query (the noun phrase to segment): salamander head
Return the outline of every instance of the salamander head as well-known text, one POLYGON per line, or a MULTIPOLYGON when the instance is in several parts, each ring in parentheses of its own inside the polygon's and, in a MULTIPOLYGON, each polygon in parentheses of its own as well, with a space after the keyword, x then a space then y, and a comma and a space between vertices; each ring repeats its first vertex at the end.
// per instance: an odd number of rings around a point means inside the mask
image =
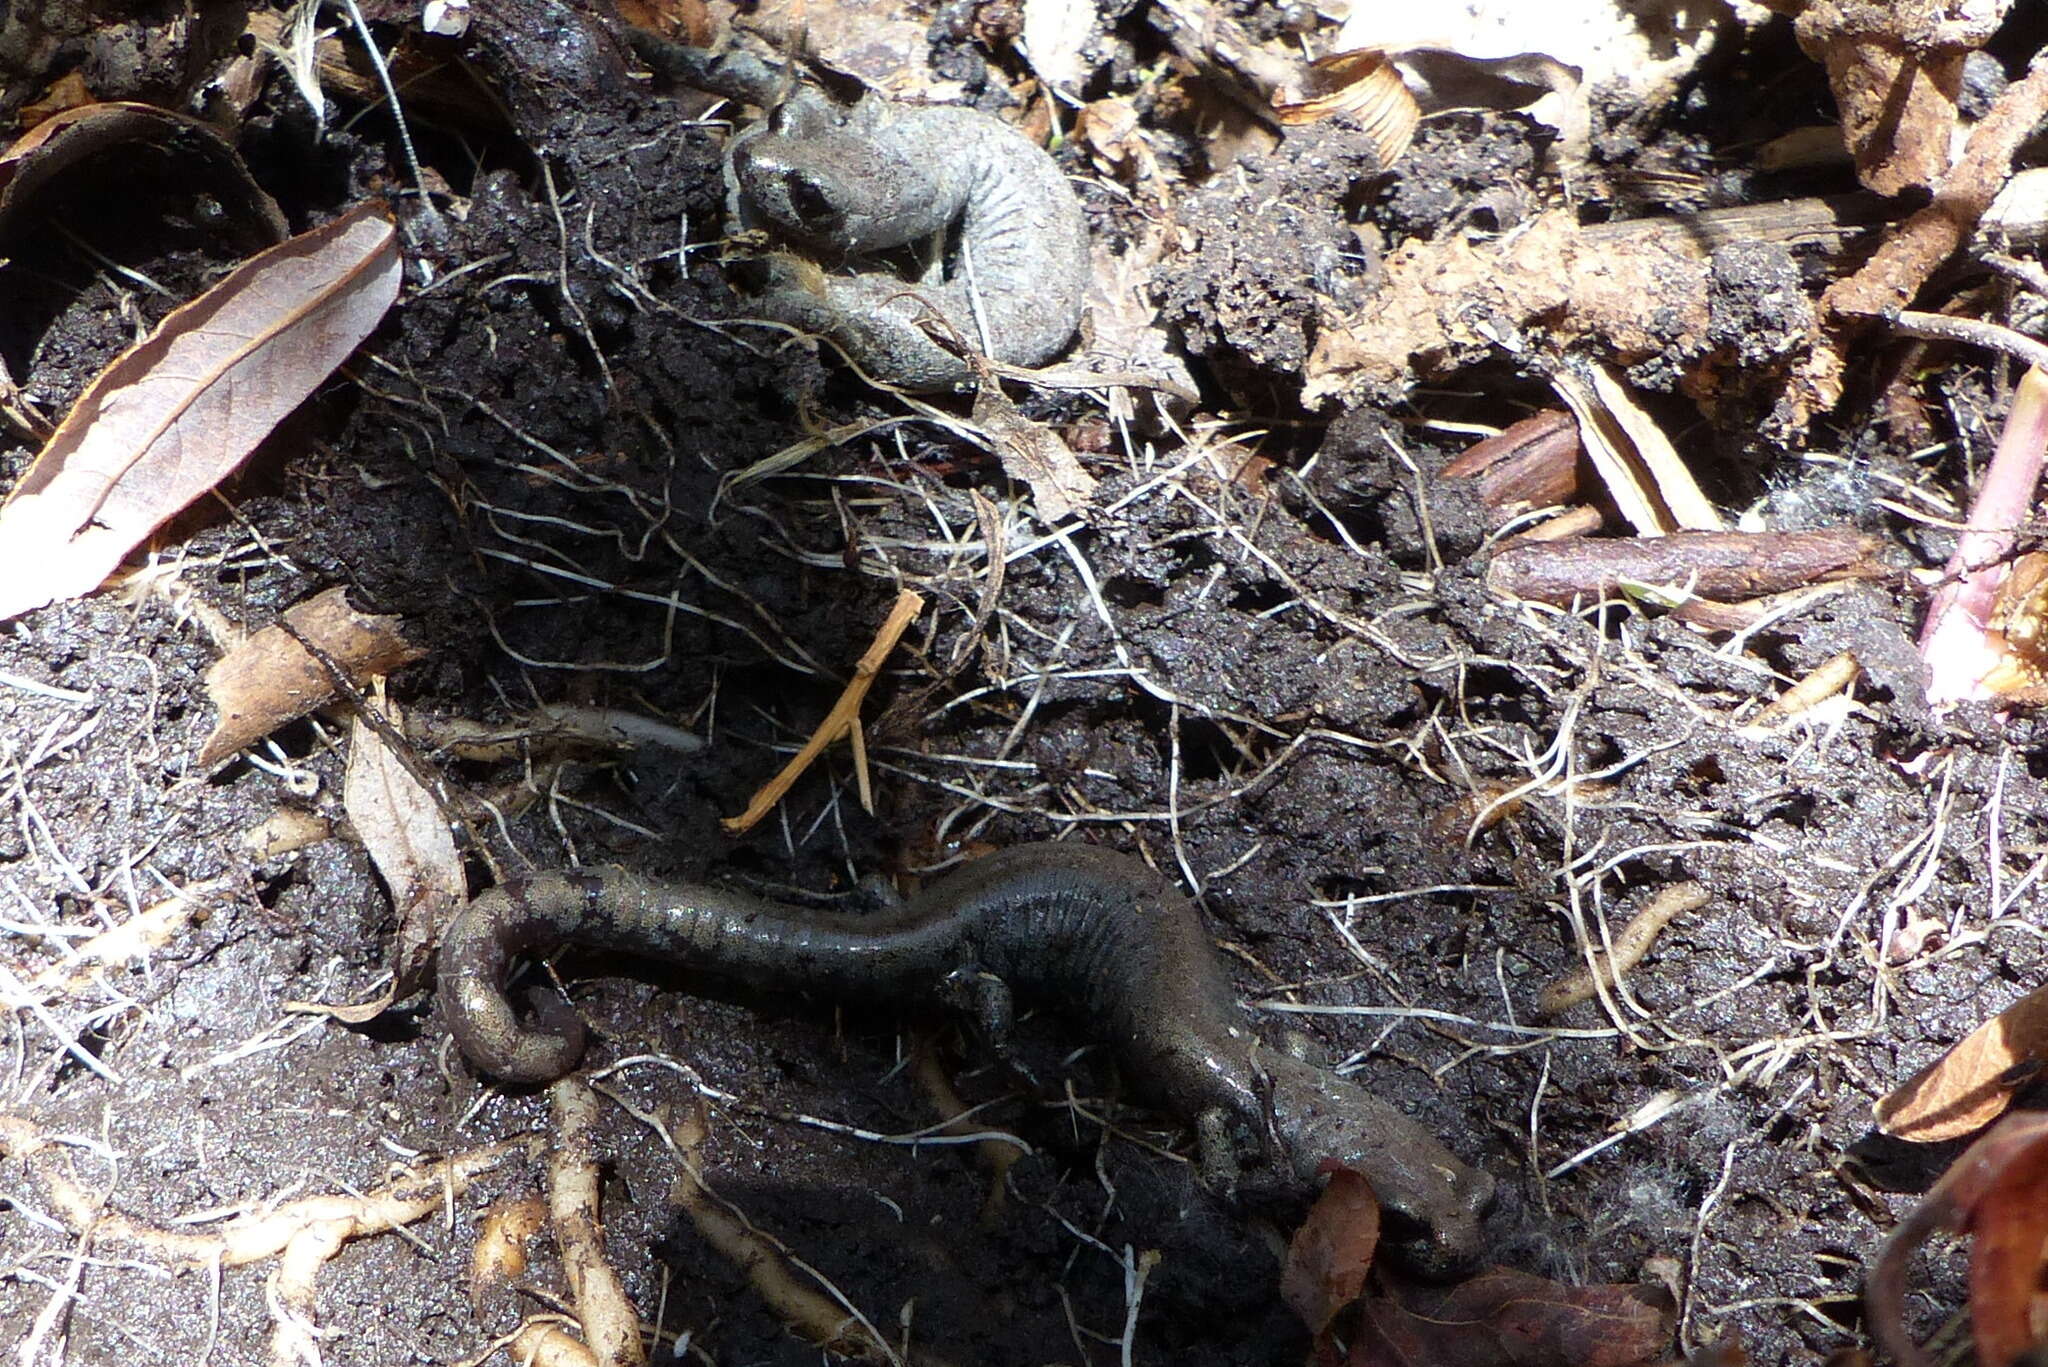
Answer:
POLYGON ((907 210, 901 200, 919 188, 918 174, 873 140, 853 133, 829 131, 802 138, 768 134, 735 145, 733 168, 749 218, 782 239, 828 254, 857 253, 896 246, 908 240, 922 223, 904 223, 924 209, 922 204, 907 210))
POLYGON ((1326 1161, 1333 1161, 1368 1178, 1383 1210, 1383 1236, 1394 1255, 1414 1273, 1441 1281, 1470 1270, 1483 1254, 1483 1220, 1496 1195, 1493 1177, 1458 1160, 1422 1125, 1356 1084, 1298 1060, 1278 1054, 1262 1060, 1268 1075, 1272 1126, 1288 1164, 1303 1183, 1317 1181, 1326 1161))

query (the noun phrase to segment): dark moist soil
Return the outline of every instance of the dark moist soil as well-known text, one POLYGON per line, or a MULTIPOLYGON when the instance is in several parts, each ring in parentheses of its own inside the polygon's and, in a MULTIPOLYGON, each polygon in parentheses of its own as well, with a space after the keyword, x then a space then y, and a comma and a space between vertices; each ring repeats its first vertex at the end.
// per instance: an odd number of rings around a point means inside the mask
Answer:
MULTIPOLYGON (((337 726, 308 720, 211 776, 190 763, 213 718, 201 680, 216 653, 184 608, 196 600, 250 626, 334 583, 432 649, 391 684, 414 712, 507 722, 538 701, 610 706, 687 725, 707 747, 555 769, 484 835, 502 868, 603 861, 836 905, 961 852, 1053 837, 1111 844, 1195 885, 1244 994, 1499 1177, 1498 1260, 1563 1280, 1677 1280, 1688 1346, 1739 1331, 1756 1362, 1810 1362, 1859 1340, 1860 1266, 1908 1198, 1877 1192, 1849 1163, 1875 1097, 2042 977, 2037 888, 2014 895, 2047 821, 2028 726, 1928 719, 1909 637, 1917 605, 1882 587, 1856 587, 1733 645, 1618 609, 1574 618, 1488 595, 1468 506, 1430 479, 1463 438, 1437 424, 1502 423, 1546 399, 1541 380, 1506 367, 1394 411, 1311 416, 1287 407, 1324 296, 1372 287, 1360 241, 1509 219, 1540 196, 1536 133, 1512 116, 1435 127, 1397 176, 1346 200, 1357 149, 1345 127, 1310 130, 1181 205, 1204 246, 1160 291, 1217 407, 1246 404, 1274 470, 1261 486, 1218 481, 1162 426, 1114 430, 1090 397, 1024 399, 1091 452, 1098 507, 1056 540, 979 452, 915 423, 721 493, 721 480, 832 423, 902 412, 739 315, 717 260, 719 131, 622 77, 612 47, 567 11, 480 6, 468 56, 509 110, 501 129, 417 130, 423 159, 450 183, 439 224, 404 206, 413 265, 404 299, 347 371, 166 543, 176 591, 60 603, 0 631, 1 878, 14 976, 58 960, 61 942, 212 879, 209 916, 142 965, 16 1021, 4 1049, 9 1110, 68 1137, 79 1180, 110 1209, 147 1223, 379 1185, 396 1165, 550 1127, 544 1096, 483 1086, 423 999, 357 1029, 285 1013, 284 1002, 371 996, 395 925, 390 897, 346 833, 272 860, 246 854, 242 834, 283 809, 342 819, 337 726), (837 748, 748 836, 719 830, 827 710, 900 585, 930 598, 867 707, 873 814, 837 748), (1620 921, 1657 887, 1685 878, 1712 898, 1666 931, 1615 1021, 1584 1005, 1551 1026, 1532 1014, 1539 989, 1577 962, 1572 915, 1620 921), (1848 716, 1759 738, 1736 728, 1737 711, 1848 648, 1868 671, 1848 716), (1948 950, 1904 968, 1876 966, 1878 928, 1905 908, 1953 927, 1948 950), (974 496, 997 499, 1010 554, 991 615, 974 496), (55 1041, 54 1022, 103 1066, 91 1072, 55 1041), (1487 797, 1516 796, 1475 833, 1487 797)), ((749 997, 652 965, 571 956, 557 966, 597 1037, 589 1060, 645 1115, 686 1113, 689 1073, 747 1103, 712 1109, 703 1163, 712 1186, 884 1330, 957 1364, 1114 1363, 1127 1316, 1126 1259, 1160 1251, 1136 1314, 1134 1361, 1298 1364, 1308 1340, 1275 1295, 1286 1218, 1205 1193, 1179 1125, 1136 1106, 1082 1026, 1027 1018, 1021 1084, 950 1023, 891 1002, 749 997), (776 1115, 906 1135, 941 1118, 905 1059, 934 1047, 961 1095, 1032 1145, 996 1207, 974 1149, 879 1143, 776 1115)), ((71 1363, 259 1363, 269 1351, 268 1263, 168 1276, 122 1253, 79 1264, 34 1166, 0 1165, 0 1349, 39 1333, 71 1363)), ((538 1190, 538 1164, 510 1161, 409 1234, 354 1241, 320 1275, 325 1363, 457 1362, 565 1294, 547 1238, 516 1295, 472 1308, 465 1267, 486 1206, 538 1190)), ((816 1362, 671 1203, 677 1160, 646 1123, 603 1109, 605 1245, 643 1319, 721 1365, 816 1362)), ((1979 375, 1927 396, 1956 443, 1930 462, 1860 417, 1816 438, 1860 462, 1827 485, 1732 421, 1684 435, 1728 501, 1834 499, 1893 537, 1901 565, 1939 557, 1871 500, 1887 479, 1951 491, 1986 452, 2005 389, 1979 375)), ((0 345, 29 397, 54 414, 168 301, 41 240, 7 244, 29 296, 0 345)), ((389 184, 388 124, 343 124, 309 166, 303 110, 280 91, 253 113, 242 149, 304 227, 389 184)), ((240 251, 165 200, 151 221, 94 213, 90 182, 65 211, 99 250, 186 296, 240 251)), ((1614 121, 1612 163, 1703 161, 1749 84, 1819 88, 1777 31, 1652 140, 1614 121)), ((521 765, 445 762, 456 784, 501 798, 522 788, 521 765)), ((1872 1170, 1924 1184, 1935 1163, 1873 1151, 1872 1170)), ((1123 209, 1067 153, 1103 231, 1123 209)), ((1928 1315, 1961 1295, 1943 1262, 1928 1315)), ((1769 335, 1757 289, 1734 301, 1769 335)))

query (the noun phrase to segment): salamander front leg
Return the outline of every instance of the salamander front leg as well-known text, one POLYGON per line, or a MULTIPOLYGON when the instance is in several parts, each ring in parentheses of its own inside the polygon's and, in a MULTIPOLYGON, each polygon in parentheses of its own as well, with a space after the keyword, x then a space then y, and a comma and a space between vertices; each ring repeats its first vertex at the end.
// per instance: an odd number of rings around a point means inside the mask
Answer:
POLYGON ((953 1009, 968 1017, 976 1034, 986 1049, 1000 1062, 1035 1088, 1037 1081, 1012 1057, 1011 1040, 1015 1017, 1014 997, 1008 984, 996 974, 970 969, 956 969, 943 982, 943 995, 953 1009))

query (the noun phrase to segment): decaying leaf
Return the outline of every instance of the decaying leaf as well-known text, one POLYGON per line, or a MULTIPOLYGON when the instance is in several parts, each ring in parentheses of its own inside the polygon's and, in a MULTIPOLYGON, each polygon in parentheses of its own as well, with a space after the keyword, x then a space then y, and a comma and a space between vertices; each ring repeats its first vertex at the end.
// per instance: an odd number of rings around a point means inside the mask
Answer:
POLYGON ((1671 334, 1705 335, 1709 325, 1708 266, 1673 234, 1614 241, 1584 231, 1571 210, 1552 210, 1529 219, 1517 233, 1483 243, 1459 233, 1440 240, 1410 240, 1385 256, 1385 284, 1357 316, 1331 320, 1320 331, 1306 371, 1304 403, 1317 408, 1359 392, 1399 393, 1412 384, 1442 379, 1497 352, 1504 336, 1520 337, 1526 345, 1595 346, 1618 363, 1628 365, 1662 352, 1671 334), (1655 312, 1642 308, 1645 298, 1659 301, 1655 312))
POLYGON ((1492 1268, 1465 1282, 1446 1287, 1402 1283, 1361 1303, 1361 1325, 1352 1345, 1347 1367, 1648 1367, 1664 1362, 1676 1316, 1669 1292, 1661 1286, 1610 1284, 1571 1286, 1507 1268, 1492 1268))
POLYGON ((1327 1161, 1328 1183, 1291 1239, 1281 1284, 1281 1296, 1319 1340, 1337 1314, 1360 1296, 1377 1247, 1381 1221, 1379 1204, 1368 1179, 1351 1169, 1327 1161))
POLYGON ((1632 397, 1608 367, 1592 363, 1577 371, 1563 370, 1553 377, 1553 387, 1578 419, 1581 440, 1608 493, 1640 536, 1657 536, 1676 531, 1719 531, 1724 523, 1654 419, 1632 397))
POLYGON ((1033 71, 1045 85, 1072 96, 1090 73, 1081 53, 1092 34, 1098 17, 1094 0, 1023 0, 1021 22, 1024 53, 1033 71))
POLYGON ((373 202, 253 257, 204 294, 167 316, 148 337, 107 366, 82 395, 0 509, 0 620, 95 589, 146 536, 221 481, 368 336, 397 296, 402 267, 393 226, 381 203, 373 202))
POLYGON ((2037 1073, 2048 1057, 2048 986, 2025 995, 1988 1020, 1919 1073, 1875 1103, 1874 1114, 1879 1129, 1897 1138, 1918 1143, 1938 1143, 1980 1130, 2005 1111, 2015 1090, 2037 1073))
POLYGON ((38 123, 0 155, 0 230, 12 216, 33 205, 41 191, 57 179, 96 159, 104 159, 110 175, 133 174, 135 158, 147 151, 177 158, 181 178, 199 188, 209 189, 223 205, 240 210, 257 225, 260 243, 280 242, 290 233, 287 221, 274 200, 260 188, 236 152, 212 126, 200 120, 152 106, 127 102, 87 103, 55 113, 38 123))
POLYGON ((1901 1367, 1928 1367, 1932 1360, 1909 1335, 1905 1323, 1905 1273, 1912 1254, 1936 1232, 1974 1235, 1970 1274, 1970 1309, 1977 1361, 1989 1367, 2009 1367, 2046 1338, 2037 1327, 2048 1323, 2048 1300, 2043 1293, 2044 1247, 2048 1247, 2048 1113, 2034 1112, 2006 1116, 1960 1156, 1893 1231, 1871 1266, 1866 1287, 1867 1314, 1875 1338, 1901 1367))
POLYGON ((353 682, 360 684, 422 657, 426 653, 403 638, 396 617, 360 613, 348 605, 345 588, 335 587, 287 610, 283 615, 292 632, 277 624, 253 633, 208 670, 206 681, 209 695, 220 716, 195 763, 205 770, 285 723, 312 711, 336 697, 335 685, 323 665, 297 638, 302 637, 339 665, 353 682))
POLYGON ((1049 525, 1069 515, 1092 497, 1096 482, 1081 465, 1075 453, 1057 433, 1025 416, 992 379, 981 384, 973 404, 972 421, 992 446, 1005 472, 1029 486, 1040 519, 1049 525))
MULTIPOLYGON (((391 982, 368 1001, 346 1005, 288 1002, 289 1009, 327 1014, 354 1025, 375 1018, 395 1001, 416 991, 444 922, 467 902, 467 883, 447 816, 440 803, 376 728, 360 715, 353 722, 343 801, 352 826, 390 892, 400 925, 393 941, 391 982)), ((379 709, 394 734, 403 730, 403 713, 384 696, 380 678, 370 689, 370 705, 379 709)))
POLYGON ((1590 91, 1626 89, 1629 107, 1651 112, 1675 94, 1692 69, 1735 31, 1725 11, 1664 2, 1617 5, 1611 0, 1547 0, 1541 4, 1353 4, 1335 42, 1339 48, 1382 47, 1405 68, 1426 112, 1455 107, 1527 108, 1533 117, 1560 130, 1566 156, 1583 156, 1590 127, 1590 91))

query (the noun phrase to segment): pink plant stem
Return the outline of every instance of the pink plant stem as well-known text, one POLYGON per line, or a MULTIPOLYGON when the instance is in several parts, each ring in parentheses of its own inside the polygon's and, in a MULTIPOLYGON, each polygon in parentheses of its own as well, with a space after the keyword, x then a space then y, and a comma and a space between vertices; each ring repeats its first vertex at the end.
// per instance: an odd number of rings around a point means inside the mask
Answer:
POLYGON ((1986 636, 1998 588, 2005 576, 2018 528, 2026 522, 2048 450, 2048 372, 2030 367, 2018 386, 2000 439, 1947 570, 1948 580, 1932 599, 1919 648, 1930 669, 1929 701, 1943 703, 1987 696, 1978 683, 1998 655, 1986 636))

